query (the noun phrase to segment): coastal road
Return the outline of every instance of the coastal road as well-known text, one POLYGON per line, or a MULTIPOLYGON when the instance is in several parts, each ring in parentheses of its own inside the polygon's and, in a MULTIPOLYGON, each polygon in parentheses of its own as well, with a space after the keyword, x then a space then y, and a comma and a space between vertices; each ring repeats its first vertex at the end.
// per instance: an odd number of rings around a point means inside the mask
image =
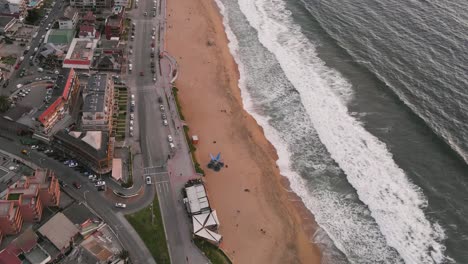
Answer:
POLYGON ((33 55, 37 56, 44 39, 40 38, 47 33, 46 27, 47 27, 49 23, 52 23, 61 16, 62 16, 64 12, 63 8, 63 1, 59 0, 61 1, 56 1, 56 3, 51 9, 47 18, 39 26, 37 32, 37 36, 31 40, 31 42, 26 45, 31 47, 27 54, 22 54, 19 56, 24 56, 24 59, 20 66, 18 70, 14 70, 10 76, 9 81, 8 89, 0 89, 0 94, 5 95, 9 95, 17 89, 16 85, 23 82, 22 78, 18 77, 19 72, 23 69, 25 69, 35 73, 37 73, 37 66, 29 66, 29 57, 33 55), (34 49, 37 47, 38 51, 34 53, 34 49))
MULTIPOLYGON (((114 203, 106 199, 103 192, 97 192, 96 187, 85 177, 80 173, 47 156, 42 153, 35 151, 31 151, 28 158, 19 152, 25 147, 15 140, 9 140, 0 136, 0 144, 3 150, 17 156, 34 162, 37 166, 49 168, 55 171, 58 178, 66 183, 68 186, 64 188, 66 192, 78 201, 84 202, 97 213, 99 217, 111 227, 115 232, 124 248, 128 250, 133 263, 155 263, 154 259, 142 240, 130 224, 126 220, 121 210, 114 207, 114 203), (75 181, 81 184, 81 189, 75 189, 72 184, 75 181)), ((139 199, 137 203, 129 204, 125 213, 139 210, 147 206, 151 203, 154 196, 154 188, 148 187, 145 191, 144 197, 139 199)), ((14 138, 9 135, 8 137, 14 138)))
MULTIPOLYGON (((193 170, 189 159, 189 163, 179 164, 172 162, 181 152, 188 153, 188 149, 184 140, 180 121, 173 121, 177 114, 175 106, 172 101, 167 101, 170 97, 169 79, 161 76, 161 72, 168 73, 159 68, 158 53, 162 45, 159 41, 159 23, 162 14, 153 17, 154 2, 148 0, 139 3, 139 8, 131 12, 132 22, 136 24, 134 41, 130 42, 134 51, 130 58, 134 66, 132 71, 126 77, 126 82, 130 88, 132 93, 136 95, 136 111, 135 138, 139 140, 144 164, 143 177, 151 176, 158 198, 165 229, 167 241, 172 264, 185 263, 208 263, 208 261, 199 250, 191 241, 190 223, 181 201, 181 189, 188 178, 193 176, 193 170), (174 150, 169 149, 168 135, 172 136, 176 146, 174 150), (153 80, 153 75, 150 64, 153 60, 155 64, 156 83, 153 80), (162 98, 165 111, 160 111, 158 98, 162 98), (167 116, 169 125, 164 127, 162 113, 167 116), (149 56, 154 42, 155 54, 154 59, 149 56), (156 31, 156 35, 152 38, 153 27, 156 31), (174 167, 180 168, 184 171, 173 170, 174 167), (148 16, 144 16, 144 12, 148 12, 148 16), (169 159, 170 166, 166 166, 169 159)), ((156 5, 156 10, 160 11, 160 7, 156 5)), ((157 1, 157 5, 161 3, 157 1)))

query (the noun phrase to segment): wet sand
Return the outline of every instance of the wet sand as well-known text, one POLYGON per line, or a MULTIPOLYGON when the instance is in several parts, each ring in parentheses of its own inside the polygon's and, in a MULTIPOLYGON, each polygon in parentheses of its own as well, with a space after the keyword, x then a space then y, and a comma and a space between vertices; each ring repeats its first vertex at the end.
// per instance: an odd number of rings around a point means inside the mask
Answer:
POLYGON ((266 139, 261 128, 252 117, 243 110, 238 82, 239 74, 236 64, 229 51, 222 21, 216 5, 212 0, 168 0, 167 19, 166 49, 177 59, 179 66, 179 76, 176 82, 185 118, 190 129, 189 133, 198 135, 200 141, 197 147, 196 155, 206 174, 205 180, 211 205, 218 213, 220 221, 220 232, 223 236, 221 247, 235 263, 320 263, 320 253, 316 245, 311 242, 315 226, 312 215, 306 210, 298 197, 289 190, 287 180, 281 176, 275 162, 277 158, 276 151, 266 139), (211 152, 215 156, 219 151, 226 166, 219 172, 214 172, 206 167, 211 152))

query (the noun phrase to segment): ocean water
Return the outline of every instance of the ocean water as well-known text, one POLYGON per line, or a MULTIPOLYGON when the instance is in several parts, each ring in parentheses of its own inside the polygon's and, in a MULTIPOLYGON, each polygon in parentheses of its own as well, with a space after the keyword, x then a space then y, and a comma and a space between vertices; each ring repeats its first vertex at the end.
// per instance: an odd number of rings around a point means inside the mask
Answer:
POLYGON ((468 263, 468 142, 468 100, 466 72, 468 68, 468 1, 434 1, 316 0, 217 0, 224 22, 231 52, 239 66, 241 91, 246 110, 253 115, 279 153, 278 164, 283 175, 289 179, 292 187, 315 217, 320 227, 311 239, 320 245, 324 254, 323 263, 468 263))

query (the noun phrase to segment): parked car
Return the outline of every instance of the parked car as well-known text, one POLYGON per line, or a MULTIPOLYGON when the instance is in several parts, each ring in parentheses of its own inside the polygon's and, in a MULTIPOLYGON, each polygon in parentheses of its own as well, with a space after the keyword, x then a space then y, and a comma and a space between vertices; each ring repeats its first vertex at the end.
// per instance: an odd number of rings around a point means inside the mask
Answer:
POLYGON ((101 186, 106 185, 105 181, 97 181, 95 184, 96 188, 97 187, 101 186))
POLYGON ((163 120, 163 125, 166 126, 168 126, 168 123, 166 119, 163 120))
POLYGON ((31 148, 32 150, 36 150, 40 147, 37 145, 32 145, 31 148))
POLYGON ((134 113, 131 113, 130 116, 130 120, 134 120, 134 113))
POLYGON ((81 184, 75 181, 74 183, 73 181, 73 185, 76 189, 80 189, 81 188, 81 184))
POLYGON ((71 168, 74 168, 78 166, 78 163, 76 162, 72 162, 67 165, 71 168))
POLYGON ((175 147, 174 143, 169 143, 171 149, 172 151, 175 147))
POLYGON ((115 207, 120 208, 126 208, 126 204, 124 203, 117 203, 116 202, 115 207))
POLYGON ((161 111, 164 111, 165 109, 163 105, 162 104, 159 106, 161 111))
POLYGON ((169 142, 173 142, 173 139, 171 135, 167 135, 169 136, 167 137, 169 142))
POLYGON ((146 184, 148 185, 152 184, 151 178, 152 177, 148 176, 146 178, 146 184))

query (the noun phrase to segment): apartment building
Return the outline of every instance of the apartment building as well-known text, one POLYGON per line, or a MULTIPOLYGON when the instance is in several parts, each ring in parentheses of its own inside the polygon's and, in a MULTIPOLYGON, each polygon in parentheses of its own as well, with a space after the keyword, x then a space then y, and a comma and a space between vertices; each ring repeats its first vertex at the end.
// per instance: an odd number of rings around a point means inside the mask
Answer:
POLYGON ((111 131, 112 127, 112 119, 114 99, 114 83, 112 77, 108 74, 95 74, 90 76, 87 84, 83 91, 84 103, 82 111, 82 129, 86 131, 111 131))
POLYGON ((70 6, 82 10, 89 10, 102 9, 109 8, 113 5, 111 0, 70 0, 70 6))
POLYGON ((54 126, 70 111, 68 110, 72 108, 76 105, 79 89, 79 81, 77 75, 73 69, 63 69, 56 81, 56 89, 49 90, 50 92, 46 98, 50 103, 49 107, 44 110, 39 116, 38 119, 41 125, 41 130, 46 134, 52 133, 54 126))
POLYGON ((14 184, 9 188, 7 193, 6 200, 13 202, 18 206, 25 222, 38 222, 41 220, 43 207, 41 201, 39 197, 39 186, 36 184, 31 184, 25 176, 22 179, 14 184))
POLYGON ((41 202, 44 206, 50 207, 59 206, 61 192, 60 191, 60 186, 57 178, 54 171, 46 168, 37 168, 32 176, 27 179, 31 184, 35 184, 39 186, 39 195, 41 202))
POLYGON ((23 218, 19 206, 15 203, 11 201, 5 200, 0 200, 0 228, 3 235, 14 235, 19 233, 22 227, 23 223, 23 218))

